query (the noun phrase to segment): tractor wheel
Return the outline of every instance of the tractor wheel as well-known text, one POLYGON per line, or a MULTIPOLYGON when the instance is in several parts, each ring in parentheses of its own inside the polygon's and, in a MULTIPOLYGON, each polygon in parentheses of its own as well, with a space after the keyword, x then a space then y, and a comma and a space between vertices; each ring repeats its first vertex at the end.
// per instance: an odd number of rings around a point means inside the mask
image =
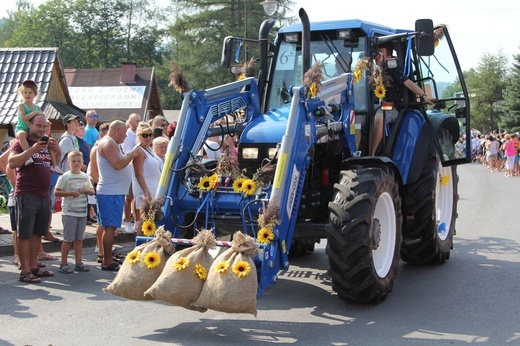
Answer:
POLYGON ((442 264, 449 258, 451 249, 453 245, 453 238, 455 231, 455 222, 457 215, 457 207, 458 197, 457 190, 458 178, 455 167, 443 167, 437 154, 433 152, 428 159, 421 175, 417 182, 406 186, 406 203, 408 216, 406 236, 401 248, 401 258, 407 262, 417 264, 442 264))
POLYGON ((341 172, 340 182, 334 185, 334 199, 329 204, 330 222, 327 228, 327 236, 328 240, 326 250, 330 265, 329 273, 332 279, 333 288, 342 299, 347 299, 359 302, 378 302, 384 300, 392 288, 397 274, 402 223, 401 199, 397 182, 392 171, 386 167, 366 167, 341 172))

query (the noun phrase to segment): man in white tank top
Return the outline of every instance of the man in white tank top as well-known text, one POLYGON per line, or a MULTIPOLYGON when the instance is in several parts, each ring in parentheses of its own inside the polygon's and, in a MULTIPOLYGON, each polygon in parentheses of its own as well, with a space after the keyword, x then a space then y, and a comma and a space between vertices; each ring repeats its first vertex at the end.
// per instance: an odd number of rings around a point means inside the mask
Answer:
POLYGON ((114 233, 117 227, 121 226, 125 197, 128 192, 132 176, 131 167, 128 166, 140 151, 139 147, 135 147, 132 151, 124 155, 121 149, 121 144, 125 141, 127 128, 124 122, 117 120, 111 123, 109 127, 108 134, 99 142, 97 152, 97 161, 99 173, 99 181, 97 186, 98 208, 98 221, 100 225, 104 227, 103 240, 103 257, 102 270, 118 271, 119 267, 114 261, 111 253, 114 240, 114 233))

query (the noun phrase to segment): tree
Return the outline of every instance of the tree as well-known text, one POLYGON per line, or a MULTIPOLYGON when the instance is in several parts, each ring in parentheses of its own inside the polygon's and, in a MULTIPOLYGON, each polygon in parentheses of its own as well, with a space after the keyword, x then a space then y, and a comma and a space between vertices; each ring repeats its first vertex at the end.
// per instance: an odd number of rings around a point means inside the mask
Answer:
MULTIPOLYGON (((192 88, 199 89, 204 89, 230 82, 237 78, 227 70, 220 67, 221 46, 226 36, 231 36, 254 39, 258 39, 258 34, 261 22, 266 18, 263 9, 258 0, 178 0, 176 16, 174 24, 170 26, 169 31, 172 40, 170 48, 173 55, 170 59, 176 61, 182 68, 192 88)), ((282 5, 275 18, 281 19, 285 17, 287 1, 282 1, 282 5)), ((246 43, 250 58, 255 55, 254 44, 246 43)))
POLYGON ((504 100, 502 104, 503 110, 503 115, 500 121, 500 127, 509 132, 520 132, 520 54, 516 54, 514 58, 513 66, 506 82, 506 90, 504 94, 504 100))
POLYGON ((474 73, 469 74, 466 81, 470 95, 471 118, 473 127, 485 132, 495 131, 498 130, 498 123, 502 115, 501 103, 504 95, 508 59, 500 50, 495 56, 488 53, 484 54, 479 65, 474 73))

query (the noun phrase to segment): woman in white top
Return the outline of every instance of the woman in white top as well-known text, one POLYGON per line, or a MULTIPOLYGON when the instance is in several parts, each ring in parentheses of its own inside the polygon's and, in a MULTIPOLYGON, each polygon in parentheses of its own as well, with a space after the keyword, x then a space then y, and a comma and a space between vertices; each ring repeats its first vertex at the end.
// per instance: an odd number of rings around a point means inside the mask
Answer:
POLYGON ((150 200, 154 197, 159 184, 162 167, 162 160, 155 155, 152 148, 153 130, 147 123, 141 122, 138 127, 136 132, 137 138, 137 142, 141 150, 138 155, 133 161, 133 167, 134 173, 132 179, 132 188, 137 209, 135 213, 136 229, 138 235, 142 235, 140 213, 138 209, 141 205, 144 198, 150 200))

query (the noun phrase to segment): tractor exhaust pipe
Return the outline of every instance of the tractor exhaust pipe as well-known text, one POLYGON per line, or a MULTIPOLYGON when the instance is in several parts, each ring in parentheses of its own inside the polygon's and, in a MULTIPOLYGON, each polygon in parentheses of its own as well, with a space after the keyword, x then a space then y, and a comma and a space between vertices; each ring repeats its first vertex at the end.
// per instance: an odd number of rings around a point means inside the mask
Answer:
POLYGON ((264 93, 265 85, 267 77, 268 69, 267 59, 268 53, 268 38, 269 32, 275 24, 275 21, 271 19, 266 19, 261 25, 259 32, 260 61, 260 66, 258 76, 258 91, 261 99, 264 99, 264 93))
POLYGON ((299 11, 299 16, 301 21, 302 27, 302 83, 304 78, 305 73, 309 70, 311 66, 310 43, 310 22, 308 16, 306 12, 302 7, 299 11))

